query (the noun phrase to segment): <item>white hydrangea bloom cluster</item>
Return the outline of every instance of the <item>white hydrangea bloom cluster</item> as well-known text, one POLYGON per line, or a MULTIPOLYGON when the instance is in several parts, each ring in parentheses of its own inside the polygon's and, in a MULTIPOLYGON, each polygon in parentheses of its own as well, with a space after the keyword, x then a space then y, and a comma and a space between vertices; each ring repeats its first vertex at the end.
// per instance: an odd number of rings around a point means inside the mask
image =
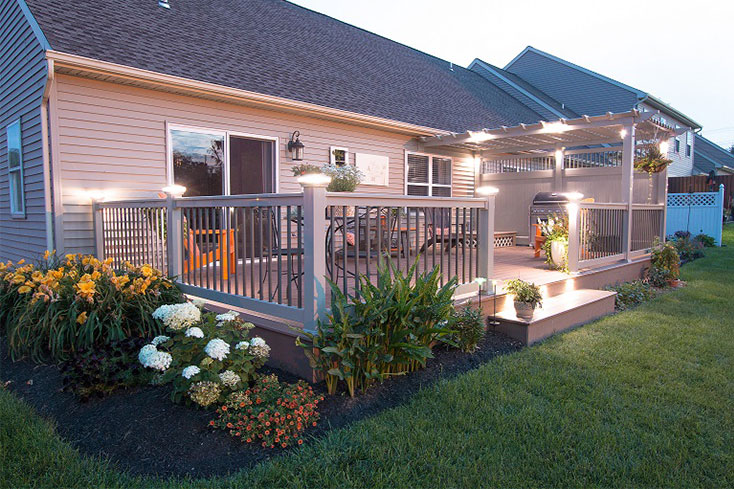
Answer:
POLYGON ((203 309, 207 302, 202 299, 196 298, 192 300, 192 304, 198 308, 201 309, 203 309))
POLYGON ((208 342, 204 349, 205 353, 210 357, 216 360, 223 361, 230 352, 230 345, 226 342, 219 338, 215 338, 208 342))
POLYGON ((223 384, 228 387, 233 387, 241 380, 240 376, 231 370, 227 370, 219 374, 219 377, 222 383, 223 384))
POLYGON ((183 369, 182 374, 183 378, 189 379, 194 376, 200 373, 200 368, 198 366, 192 365, 183 369))
POLYGON ((152 314, 153 318, 157 319, 162 321, 164 325, 174 331, 179 331, 193 325, 201 320, 201 310, 193 304, 186 302, 187 303, 163 305, 156 309, 152 314))
POLYGON ((204 337, 204 333, 201 328, 197 327, 189 327, 185 332, 185 336, 188 337, 202 338, 204 337))
POLYGON ((254 356, 261 358, 265 358, 269 357, 270 349, 265 340, 259 337, 255 337, 250 340, 249 351, 254 356))
POLYGON ((164 335, 161 335, 154 337, 151 343, 152 345, 157 346, 160 344, 164 343, 170 339, 170 337, 164 335))
POLYGON ((236 320, 239 315, 240 314, 234 311, 229 311, 226 313, 220 314, 216 316, 216 321, 221 322, 225 322, 232 321, 236 320))
POLYGON ((250 345, 248 341, 239 341, 235 346, 236 349, 240 350, 249 348, 250 345))
POLYGON ((172 356, 168 353, 158 351, 155 344, 149 344, 141 348, 138 357, 139 362, 145 367, 161 371, 168 369, 172 361, 172 356))

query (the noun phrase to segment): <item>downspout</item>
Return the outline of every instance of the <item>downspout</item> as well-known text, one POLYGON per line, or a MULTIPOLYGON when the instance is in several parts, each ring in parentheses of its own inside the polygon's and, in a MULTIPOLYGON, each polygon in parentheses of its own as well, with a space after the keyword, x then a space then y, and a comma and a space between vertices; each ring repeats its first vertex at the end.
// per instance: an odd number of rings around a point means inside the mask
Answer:
POLYGON ((41 104, 42 140, 43 170, 45 222, 46 232, 46 250, 56 250, 55 242, 54 221, 53 184, 51 166, 51 152, 49 146, 49 100, 51 91, 54 81, 54 61, 47 59, 47 76, 41 104))

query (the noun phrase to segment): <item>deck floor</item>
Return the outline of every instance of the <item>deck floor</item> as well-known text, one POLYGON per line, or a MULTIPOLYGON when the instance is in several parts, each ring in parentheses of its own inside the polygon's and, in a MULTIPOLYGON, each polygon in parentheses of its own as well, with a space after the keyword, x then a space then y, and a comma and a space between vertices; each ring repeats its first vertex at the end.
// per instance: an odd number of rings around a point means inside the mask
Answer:
MULTIPOLYGON (((297 286, 298 266, 297 260, 293 260, 292 273, 288 273, 287 260, 281 260, 279 273, 277 259, 262 265, 257 261, 253 262, 239 260, 235 273, 230 273, 227 279, 221 277, 221 266, 218 262, 183 275, 183 282, 210 289, 298 306, 301 289, 297 286), (287 290, 290 281, 290 292, 287 290)), ((516 278, 542 285, 568 278, 567 274, 549 269, 543 257, 534 258, 532 249, 526 246, 495 248, 494 274, 492 278, 501 282, 516 278)), ((456 274, 465 281, 469 282, 469 257, 463 260, 467 267, 463 270, 448 269, 448 254, 444 252, 445 280, 456 274)), ((354 258, 347 258, 346 288, 352 291, 355 284, 355 268, 354 258)), ((429 252, 418 260, 418 271, 431 269, 434 262, 434 255, 429 252)), ((416 258, 411 255, 410 259, 392 257, 393 262, 405 271, 416 258)), ((336 266, 337 274, 329 274, 330 278, 335 279, 341 288, 345 288, 343 266, 336 266)), ((361 258, 357 266, 360 274, 368 274, 368 265, 365 258, 361 258)), ((376 259, 370 259, 369 274, 373 282, 376 282, 376 259)), ((468 250, 472 255, 471 263, 476 264, 476 250, 468 250)), ((441 253, 435 255, 435 264, 441 264, 441 253)), ((331 294, 327 290, 327 299, 331 294)))

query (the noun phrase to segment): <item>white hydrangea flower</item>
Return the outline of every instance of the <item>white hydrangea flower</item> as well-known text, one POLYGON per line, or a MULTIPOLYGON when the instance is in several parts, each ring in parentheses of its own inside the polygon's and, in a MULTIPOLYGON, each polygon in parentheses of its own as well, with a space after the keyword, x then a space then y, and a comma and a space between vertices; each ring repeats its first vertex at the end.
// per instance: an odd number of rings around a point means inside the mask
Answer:
POLYGON ((198 366, 192 365, 183 369, 182 374, 183 378, 189 379, 194 376, 200 373, 200 368, 198 366))
POLYGON ((220 314, 215 317, 216 321, 221 322, 233 321, 236 320, 239 315, 240 314, 234 311, 229 311, 226 313, 220 314))
POLYGON ((224 385, 231 388, 235 386, 241 380, 240 376, 231 370, 227 370, 219 374, 219 378, 224 385))
POLYGON ((202 299, 196 298, 192 300, 192 304, 198 308, 201 309, 203 309, 207 302, 202 299))
POLYGON ((265 358, 269 357, 270 349, 265 340, 259 337, 255 337, 250 340, 249 352, 256 357, 265 358))
POLYGON ((191 303, 186 303, 165 305, 161 306, 154 311, 152 315, 155 319, 161 320, 165 326, 174 331, 180 331, 200 321, 201 317, 201 310, 191 303))
POLYGON ((222 361, 230 352, 230 345, 222 339, 217 338, 210 340, 204 349, 205 353, 210 357, 216 360, 222 361))
POLYGON ((164 371, 169 368, 172 361, 172 357, 169 353, 163 352, 159 352, 154 344, 149 344, 141 348, 138 357, 139 361, 144 367, 162 371, 164 371))
POLYGON ((157 336, 152 340, 151 344, 155 346, 157 346, 160 344, 164 343, 170 339, 170 337, 163 335, 159 335, 161 336, 157 336))
POLYGON ((204 336, 204 332, 198 327, 191 327, 186 330, 185 335, 187 337, 203 338, 204 336))
POLYGON ((237 343, 235 347, 237 349, 247 349, 250 345, 248 341, 241 341, 237 343))
POLYGON ((144 366, 147 367, 151 356, 157 354, 157 349, 155 345, 151 344, 146 344, 148 345, 143 346, 140 351, 138 357, 139 362, 144 366))

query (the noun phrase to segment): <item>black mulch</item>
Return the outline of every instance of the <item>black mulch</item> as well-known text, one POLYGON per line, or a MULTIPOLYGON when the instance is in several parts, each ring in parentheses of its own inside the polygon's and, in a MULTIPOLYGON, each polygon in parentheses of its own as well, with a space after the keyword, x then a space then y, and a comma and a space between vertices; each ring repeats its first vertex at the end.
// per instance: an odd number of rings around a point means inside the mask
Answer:
MULTIPOLYGON (((296 448, 281 450, 267 450, 235 440, 224 432, 208 429, 208 421, 213 417, 211 412, 175 404, 170 401, 170 391, 166 386, 144 387, 117 392, 106 398, 81 403, 70 393, 61 391, 61 376, 57 368, 50 366, 39 366, 29 361, 10 362, 4 343, 0 340, 0 380, 12 381, 7 388, 34 407, 42 415, 55 421, 60 436, 86 455, 96 455, 108 458, 120 468, 133 474, 181 477, 185 476, 202 477, 228 474, 296 448)), ((353 399, 343 393, 328 397, 320 404, 321 422, 310 434, 319 437, 329 430, 341 427, 401 404, 423 387, 443 378, 448 378, 475 368, 497 356, 517 351, 523 345, 501 334, 489 332, 473 355, 438 347, 434 352, 436 358, 428 362, 427 368, 409 375, 392 378, 353 399)), ((285 372, 272 370, 284 381, 295 381, 296 377, 285 372)), ((318 384, 315 390, 323 392, 323 384, 318 384)))

